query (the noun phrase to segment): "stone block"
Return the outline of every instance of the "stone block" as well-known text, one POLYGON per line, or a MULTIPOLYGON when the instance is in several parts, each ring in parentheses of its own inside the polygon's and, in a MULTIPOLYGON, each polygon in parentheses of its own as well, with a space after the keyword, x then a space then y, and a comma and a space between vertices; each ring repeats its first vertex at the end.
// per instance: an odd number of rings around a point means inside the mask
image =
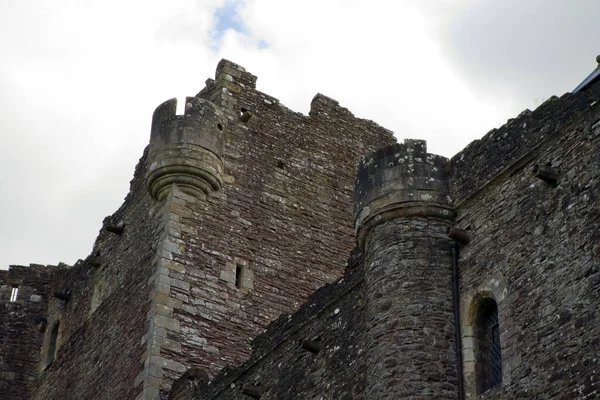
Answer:
POLYGON ((181 328, 180 326, 180 322, 178 320, 160 315, 155 315, 154 318, 154 323, 155 323, 157 327, 162 327, 168 330, 175 332, 180 332, 181 328))

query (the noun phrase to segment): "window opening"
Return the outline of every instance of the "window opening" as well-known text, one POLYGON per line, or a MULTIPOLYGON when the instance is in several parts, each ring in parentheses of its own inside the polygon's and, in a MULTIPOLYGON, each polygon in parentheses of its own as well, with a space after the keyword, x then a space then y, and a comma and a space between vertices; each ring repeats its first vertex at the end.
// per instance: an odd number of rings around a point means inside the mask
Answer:
POLYGON ((59 332, 59 322, 56 322, 52 330, 48 349, 47 365, 51 364, 55 359, 57 351, 58 340, 59 332))
POLYGON ((478 352, 477 362, 478 364, 478 373, 479 393, 482 393, 496 386, 502 382, 502 364, 498 308, 496 302, 491 299, 487 299, 481 305, 478 314, 477 320, 478 352))
POLYGON ((103 292, 104 288, 104 283, 105 282, 101 281, 94 287, 94 291, 92 296, 91 305, 91 311, 92 313, 98 308, 102 301, 103 292))
POLYGON ((10 298, 10 302, 14 302, 17 300, 18 294, 18 286, 12 286, 12 288, 10 298))
POLYGON ((243 267, 237 264, 236 269, 235 285, 237 289, 241 289, 242 283, 242 279, 243 267))

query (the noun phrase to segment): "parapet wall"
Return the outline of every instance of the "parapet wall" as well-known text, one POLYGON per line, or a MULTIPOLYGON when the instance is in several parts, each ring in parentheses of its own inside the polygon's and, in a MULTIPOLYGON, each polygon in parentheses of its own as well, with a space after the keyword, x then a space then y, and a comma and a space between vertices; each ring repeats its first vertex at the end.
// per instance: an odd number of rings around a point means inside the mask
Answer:
POLYGON ((0 398, 8 400, 29 399, 31 395, 37 377, 40 358, 40 351, 47 320, 46 315, 52 277, 56 267, 36 265, 28 266, 11 266, 8 271, 0 271, 0 398), (13 286, 17 291, 16 299, 10 299, 13 286))
POLYGON ((450 219, 454 217, 449 191, 448 170, 448 159, 427 152, 425 141, 406 139, 403 144, 396 144, 384 147, 362 158, 359 164, 354 191, 354 205, 355 229, 359 246, 364 250, 367 233, 375 226, 385 221, 400 217, 432 217, 450 219))
POLYGON ((177 100, 171 99, 160 105, 155 111, 153 115, 149 155, 149 167, 147 175, 147 187, 153 198, 163 200, 167 196, 172 185, 178 185, 180 189, 193 196, 203 196, 222 187, 223 164, 222 160, 224 131, 227 127, 227 120, 217 106, 210 102, 196 97, 187 97, 184 115, 175 115, 177 100))
POLYGON ((567 93, 559 98, 553 96, 533 111, 525 110, 515 118, 510 120, 500 128, 491 130, 483 138, 473 141, 463 150, 452 157, 451 161, 453 174, 452 181, 452 196, 458 205, 481 189, 491 180, 500 174, 521 168, 535 156, 536 150, 544 141, 552 139, 562 126, 577 118, 588 108, 594 105, 600 93, 600 85, 594 85, 585 91, 575 94, 567 93))

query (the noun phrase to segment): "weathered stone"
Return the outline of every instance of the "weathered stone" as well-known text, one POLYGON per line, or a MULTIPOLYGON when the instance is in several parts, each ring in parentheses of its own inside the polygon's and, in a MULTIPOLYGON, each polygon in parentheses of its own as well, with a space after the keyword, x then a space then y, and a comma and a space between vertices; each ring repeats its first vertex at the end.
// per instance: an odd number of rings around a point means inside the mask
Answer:
POLYGON ((595 83, 578 93, 555 98, 496 129, 449 160, 426 152, 424 141, 410 140, 396 146, 390 132, 371 122, 356 118, 332 99, 319 94, 313 99, 308 117, 289 111, 275 99, 255 90, 256 77, 225 59, 218 65, 217 74, 195 98, 188 98, 189 111, 176 117, 169 101, 156 110, 150 148, 137 165, 129 195, 100 231, 91 255, 71 268, 30 266, 0 272, 0 392, 0 397, 11 399, 167 399, 172 383, 179 379, 170 400, 238 400, 244 387, 260 388, 260 399, 457 398, 462 376, 466 398, 592 399, 598 397, 598 354, 599 228, 600 84, 595 83), (481 330, 477 328, 478 307, 491 298, 498 306, 502 383, 482 394, 481 330), (367 261, 357 250, 344 262, 354 243, 351 213, 352 183, 361 154, 355 194, 355 230, 367 261), (460 311, 453 309, 452 268, 458 260, 460 311), (450 227, 462 229, 458 259, 452 257, 450 227), (69 301, 61 301, 48 295, 69 287, 69 301), (127 227, 120 235, 105 228, 115 221, 127 227), (300 344, 308 340, 318 352, 306 352, 300 344), (18 298, 9 301, 13 285, 19 286, 18 298), (218 374, 226 364, 239 366, 218 374), (553 172, 537 178, 540 170, 553 172))

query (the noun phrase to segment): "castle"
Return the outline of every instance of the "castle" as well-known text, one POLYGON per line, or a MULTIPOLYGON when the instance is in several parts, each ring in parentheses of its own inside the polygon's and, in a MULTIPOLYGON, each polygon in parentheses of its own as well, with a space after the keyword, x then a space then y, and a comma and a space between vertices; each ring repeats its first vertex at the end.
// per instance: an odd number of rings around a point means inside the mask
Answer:
POLYGON ((600 397, 600 98, 599 67, 574 92, 551 98, 533 112, 527 110, 449 159, 427 152, 425 141, 409 140, 397 144, 391 132, 370 121, 359 119, 328 96, 315 95, 308 116, 290 111, 272 97, 256 90, 256 77, 230 61, 222 60, 202 91, 186 100, 184 115, 176 115, 176 99, 165 102, 154 111, 150 142, 137 166, 125 203, 104 221, 90 256, 72 266, 13 266, 0 274, 0 399, 161 399, 184 400, 267 399, 592 399, 600 397))

